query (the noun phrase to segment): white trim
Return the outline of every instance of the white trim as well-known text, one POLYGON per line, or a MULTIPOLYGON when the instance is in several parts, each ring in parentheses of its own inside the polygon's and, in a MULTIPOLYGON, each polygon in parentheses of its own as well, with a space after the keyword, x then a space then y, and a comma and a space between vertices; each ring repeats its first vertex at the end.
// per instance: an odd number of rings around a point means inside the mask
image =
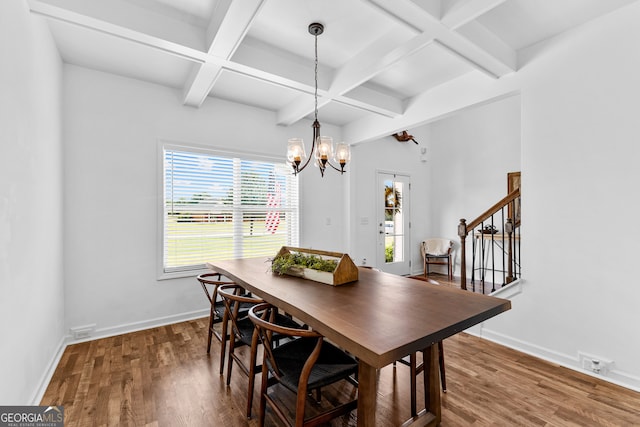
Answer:
POLYGON ((484 322, 466 330, 465 332, 478 337, 541 359, 596 378, 636 391, 640 392, 640 378, 629 373, 614 369, 608 371, 606 376, 596 374, 588 370, 582 368, 578 355, 572 356, 542 347, 538 345, 517 339, 494 331, 488 330, 484 322))
POLYGON ((508 299, 523 292, 522 291, 523 279, 517 279, 505 286, 498 289, 490 294, 492 296, 504 298, 508 299))
POLYGON ((53 357, 44 371, 32 396, 29 402, 30 405, 39 405, 45 393, 65 350, 67 345, 66 340, 66 336, 62 336, 54 353, 53 357))
POLYGON ((209 315, 209 309, 199 310, 172 315, 135 322, 127 323, 104 328, 100 328, 96 329, 95 334, 89 337, 81 339, 75 339, 70 335, 65 336, 67 345, 75 344, 114 336, 153 328, 182 322, 210 316, 209 315))
POLYGON ((284 156, 277 156, 269 154, 252 151, 248 151, 225 148, 212 145, 207 145, 188 142, 182 142, 164 139, 158 139, 158 146, 160 159, 164 160, 162 154, 163 149, 176 150, 184 150, 192 152, 196 152, 202 154, 233 158, 234 157, 239 157, 245 160, 268 161, 278 163, 284 163, 284 156))

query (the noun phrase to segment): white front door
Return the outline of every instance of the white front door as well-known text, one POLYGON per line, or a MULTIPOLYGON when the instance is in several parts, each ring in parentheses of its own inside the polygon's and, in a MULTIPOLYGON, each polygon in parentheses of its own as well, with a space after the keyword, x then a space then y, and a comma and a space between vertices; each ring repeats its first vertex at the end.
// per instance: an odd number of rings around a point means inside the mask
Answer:
POLYGON ((401 275, 410 275, 410 224, 409 220, 410 184, 409 176, 378 171, 376 204, 378 233, 377 246, 377 267, 386 272, 401 275))

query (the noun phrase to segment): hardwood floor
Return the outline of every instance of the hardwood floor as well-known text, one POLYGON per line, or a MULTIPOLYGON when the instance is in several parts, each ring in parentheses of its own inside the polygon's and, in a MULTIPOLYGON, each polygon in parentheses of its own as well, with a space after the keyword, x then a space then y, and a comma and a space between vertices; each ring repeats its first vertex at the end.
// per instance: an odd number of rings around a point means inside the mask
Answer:
MULTIPOLYGON (((208 319, 204 318, 133 333, 69 346, 64 353, 41 403, 45 405, 65 405, 65 426, 257 426, 258 398, 254 397, 255 417, 248 421, 245 416, 247 378, 236 368, 229 389, 218 372, 220 344, 214 339, 210 357, 206 353, 206 343, 208 319)), ((467 334, 461 333, 444 341, 448 392, 442 396, 442 426, 631 426, 640 424, 640 394, 535 358, 467 334)), ((399 363, 396 368, 389 366, 379 371, 378 405, 377 418, 379 426, 396 426, 409 417, 409 369, 399 363)), ((322 391, 327 400, 341 393, 354 393, 351 384, 337 389, 322 391)), ((334 420, 333 426, 356 426, 355 411, 348 418, 334 420)), ((423 401, 421 376, 418 383, 418 402, 423 401)), ((277 425, 273 418, 269 418, 266 425, 277 425)))

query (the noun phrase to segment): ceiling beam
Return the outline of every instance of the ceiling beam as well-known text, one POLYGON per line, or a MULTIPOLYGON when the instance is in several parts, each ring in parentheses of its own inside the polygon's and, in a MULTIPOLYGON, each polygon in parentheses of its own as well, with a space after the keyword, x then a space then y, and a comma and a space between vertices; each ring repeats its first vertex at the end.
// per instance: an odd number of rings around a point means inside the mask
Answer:
MULTIPOLYGON (((213 14, 212 19, 207 29, 207 39, 210 40, 208 54, 214 57, 230 60, 251 26, 265 0, 245 0, 241 3, 228 0, 224 0, 219 3, 213 14)), ((212 89, 222 72, 222 67, 218 65, 204 64, 195 64, 185 86, 183 104, 189 106, 200 107, 212 89)))
MULTIPOLYGON (((478 70, 494 78, 498 78, 516 71, 517 65, 517 57, 516 52, 505 45, 499 50, 487 48, 444 25, 439 19, 426 10, 419 6, 411 0, 368 0, 389 15, 396 17, 396 20, 407 23, 411 28, 418 28, 420 32, 432 34, 437 41, 466 60, 478 70)), ((460 14, 459 18, 461 22, 471 15, 479 8, 475 2, 480 0, 464 0, 459 7, 466 11, 466 15, 460 14), (468 1, 476 5, 476 9, 463 7, 468 1)))
POLYGON ((467 73, 449 82, 415 97, 402 116, 394 118, 374 117, 370 116, 364 117, 343 127, 343 139, 355 144, 367 142, 387 136, 394 131, 413 128, 438 120, 468 108, 517 94, 520 89, 520 82, 516 73, 498 80, 494 79, 487 79, 479 73, 467 73))
POLYGON ((388 95, 365 85, 361 85, 353 89, 346 94, 349 96, 338 96, 334 98, 337 102, 384 116, 389 117, 396 117, 401 115, 404 110, 404 101, 394 96, 388 95))

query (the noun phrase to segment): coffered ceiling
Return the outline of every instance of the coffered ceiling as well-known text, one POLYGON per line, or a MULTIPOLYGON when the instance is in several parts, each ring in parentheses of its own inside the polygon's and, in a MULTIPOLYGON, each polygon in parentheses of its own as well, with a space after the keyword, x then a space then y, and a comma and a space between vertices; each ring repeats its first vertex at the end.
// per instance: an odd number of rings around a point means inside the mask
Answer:
POLYGON ((278 124, 286 126, 312 116, 314 84, 313 65, 314 41, 307 28, 311 22, 320 22, 326 31, 318 37, 319 63, 319 117, 321 122, 346 127, 360 121, 401 118, 416 98, 437 88, 446 92, 448 83, 475 74, 474 82, 492 81, 518 71, 518 52, 522 49, 559 34, 636 0, 108 0, 28 0, 32 13, 45 17, 64 62, 155 83, 180 90, 182 104, 196 108, 215 97, 275 111, 278 124))

